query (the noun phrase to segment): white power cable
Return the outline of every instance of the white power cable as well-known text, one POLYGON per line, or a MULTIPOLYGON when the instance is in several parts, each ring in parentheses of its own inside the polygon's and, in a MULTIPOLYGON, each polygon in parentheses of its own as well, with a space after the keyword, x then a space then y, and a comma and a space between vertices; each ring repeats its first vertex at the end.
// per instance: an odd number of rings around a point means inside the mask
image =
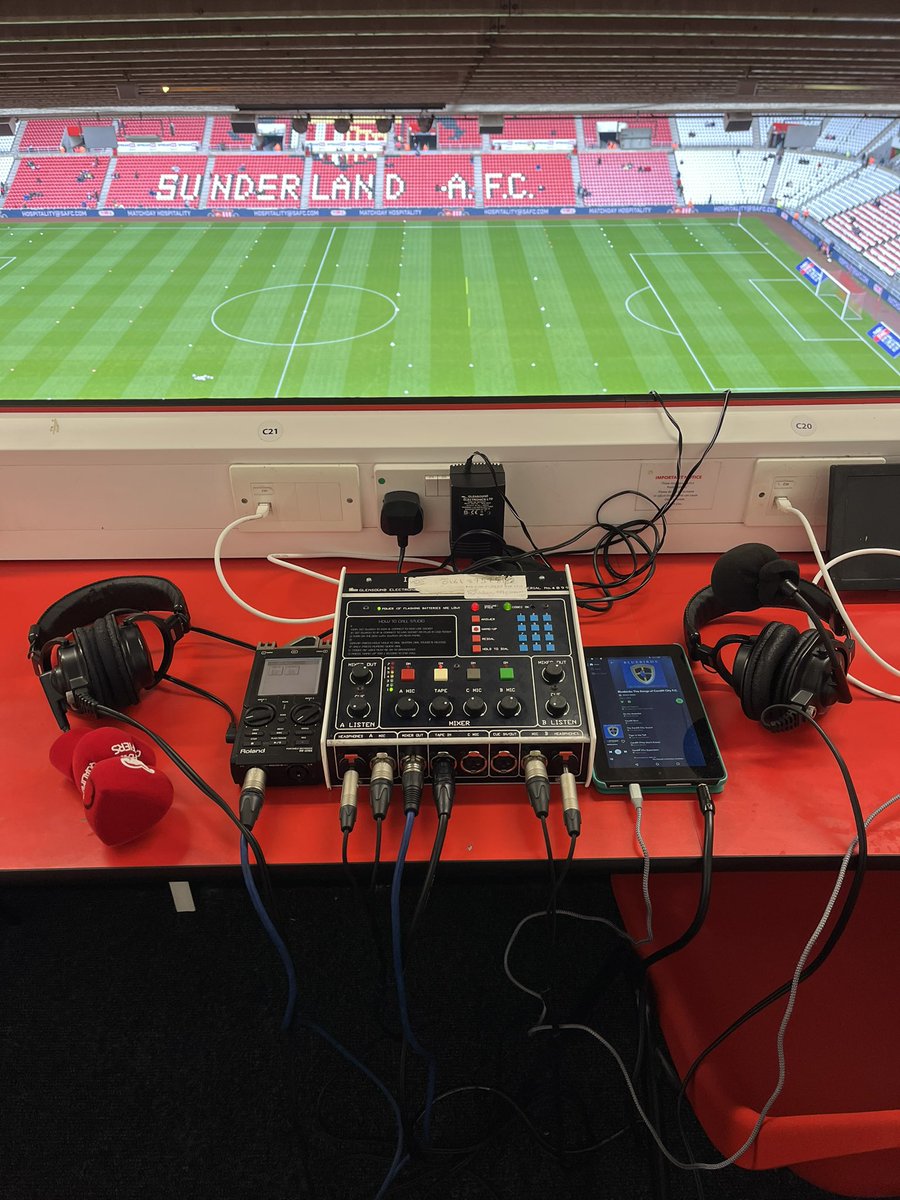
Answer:
MULTIPOLYGON (((820 570, 813 582, 823 581, 848 631, 860 648, 892 675, 900 678, 900 669, 889 663, 873 650, 857 630, 842 603, 829 573, 829 568, 850 558, 873 554, 900 557, 900 550, 889 548, 866 548, 845 553, 826 563, 806 515, 791 504, 787 497, 778 496, 775 501, 776 507, 781 511, 795 516, 803 527, 820 570)), ((875 696, 900 703, 900 696, 885 692, 861 681, 848 673, 847 680, 855 686, 875 696)))
MULTIPOLYGON (((251 614, 272 622, 295 625, 316 624, 334 620, 336 612, 310 617, 280 617, 265 612, 245 602, 234 590, 225 577, 221 563, 221 555, 222 547, 227 536, 232 530, 247 522, 265 519, 271 510, 271 505, 265 501, 258 505, 255 513, 240 517, 225 527, 218 536, 214 550, 214 565, 217 576, 224 590, 240 607, 251 614)), ((338 582, 325 576, 318 577, 330 582, 338 582)))
MULTIPOLYGON (((329 553, 274 553, 267 555, 267 560, 275 565, 328 582, 339 583, 338 578, 313 571, 289 560, 296 559, 308 560, 321 558, 358 559, 374 561, 396 562, 396 555, 368 554, 364 552, 354 552, 342 550, 329 553)), ((442 567, 440 561, 412 556, 406 556, 404 560, 407 563, 413 562, 432 567, 442 567)))
MULTIPOLYGON (((529 1035, 559 1029, 577 1030, 588 1034, 603 1045, 620 1069, 636 1110, 661 1153, 672 1165, 680 1169, 712 1171, 723 1169, 735 1163, 754 1143, 769 1112, 783 1090, 786 1079, 786 1061, 784 1051, 784 1043, 787 1027, 793 1013, 802 973, 809 958, 830 917, 841 890, 851 857, 858 843, 858 838, 854 838, 843 857, 833 890, 817 925, 803 950, 794 970, 788 999, 776 1039, 776 1051, 778 1062, 778 1077, 775 1087, 760 1111, 757 1121, 742 1146, 727 1158, 715 1163, 686 1163, 674 1157, 663 1143, 660 1135, 643 1109, 628 1071, 617 1050, 594 1029, 580 1023, 564 1023, 554 1026, 543 1024, 546 1013, 544 1008, 539 1023, 529 1031, 529 1035)), ((866 828, 877 817, 900 799, 899 792, 875 809, 864 822, 866 828)))

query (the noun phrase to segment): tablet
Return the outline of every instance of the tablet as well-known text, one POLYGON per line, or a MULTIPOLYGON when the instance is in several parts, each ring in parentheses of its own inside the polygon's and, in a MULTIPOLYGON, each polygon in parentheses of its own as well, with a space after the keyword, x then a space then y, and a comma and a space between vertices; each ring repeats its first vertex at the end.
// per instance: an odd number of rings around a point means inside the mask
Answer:
POLYGON ((678 644, 583 648, 598 739, 593 773, 595 787, 604 792, 626 792, 630 784, 638 783, 644 791, 686 791, 703 782, 713 791, 721 791, 727 774, 683 647, 678 644))

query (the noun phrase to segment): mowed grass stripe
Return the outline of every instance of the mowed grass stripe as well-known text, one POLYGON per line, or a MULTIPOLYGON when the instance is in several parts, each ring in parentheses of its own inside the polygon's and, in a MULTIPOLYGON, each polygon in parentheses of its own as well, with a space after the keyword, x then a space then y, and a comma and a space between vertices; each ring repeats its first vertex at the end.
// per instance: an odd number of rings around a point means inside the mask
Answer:
POLYGON ((99 387, 90 387, 94 371, 100 373, 107 358, 109 344, 118 328, 128 329, 127 321, 140 317, 140 303, 146 298, 146 280, 138 274, 139 283, 135 284, 135 264, 155 262, 160 231, 147 227, 123 238, 98 228, 85 249, 82 239, 48 267, 48 272, 57 274, 53 297, 58 305, 52 326, 44 326, 41 338, 27 340, 22 329, 16 343, 22 374, 30 379, 35 396, 59 397, 116 394, 121 382, 118 374, 99 387), (113 237, 116 243, 114 250, 109 247, 113 237))
POLYGON ((600 222, 596 242, 586 248, 600 288, 609 297, 610 317, 615 323, 619 335, 612 339, 606 358, 605 374, 610 392, 625 394, 641 393, 654 388, 671 392, 707 390, 707 384, 635 262, 630 257, 632 253, 638 255, 649 245, 666 246, 666 239, 655 226, 635 227, 630 222, 626 228, 610 222, 608 229, 600 222), (645 325, 639 317, 651 323, 645 325))
POLYGON ((492 242, 495 231, 485 226, 465 227, 462 232, 461 243, 464 278, 468 280, 467 309, 471 311, 471 324, 468 328, 469 360, 475 365, 470 370, 474 377, 473 390, 474 395, 499 396, 516 394, 518 383, 506 334, 506 314, 495 260, 492 253, 492 242))
POLYGON ((429 302, 432 314, 431 359, 431 381, 437 395, 470 396, 475 394, 479 364, 473 342, 471 297, 467 289, 467 277, 464 249, 465 233, 458 225, 441 236, 430 236, 432 270, 429 302))
POLYGON ((761 388, 775 387, 778 377, 791 381, 790 386, 814 386, 815 376, 809 372, 801 341, 774 311, 766 312, 766 302, 746 281, 763 266, 758 257, 731 254, 718 257, 714 254, 689 254, 677 259, 664 258, 650 259, 645 267, 710 376, 721 387, 735 387, 737 379, 761 388))
POLYGON ((529 270, 522 242, 522 228, 517 226, 491 232, 489 243, 494 265, 504 318, 502 325, 496 332, 496 353, 501 354, 506 345, 516 384, 514 392, 526 395, 557 395, 560 385, 552 350, 540 313, 541 295, 549 299, 549 288, 535 283, 529 270))

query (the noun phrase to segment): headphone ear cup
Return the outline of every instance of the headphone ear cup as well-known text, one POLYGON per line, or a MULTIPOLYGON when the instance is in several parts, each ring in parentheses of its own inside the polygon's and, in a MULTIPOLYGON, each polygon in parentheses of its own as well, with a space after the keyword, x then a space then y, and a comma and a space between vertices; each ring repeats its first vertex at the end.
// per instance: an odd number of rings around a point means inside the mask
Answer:
POLYGON ((91 625, 78 627, 73 630, 73 639, 84 663, 87 680, 87 692, 91 698, 104 705, 113 705, 113 700, 99 649, 96 640, 96 626, 103 622, 103 617, 91 625))
POLYGON ((113 707, 129 706, 138 703, 139 698, 138 689, 123 650, 121 639, 121 629, 114 615, 108 614, 94 623, 97 644, 110 686, 110 693, 115 699, 113 707))
POLYGON ((775 684, 787 656, 800 637, 799 631, 792 625, 780 622, 770 622, 760 632, 745 664, 740 679, 736 684, 744 714, 750 719, 759 720, 764 710, 776 700, 775 684))

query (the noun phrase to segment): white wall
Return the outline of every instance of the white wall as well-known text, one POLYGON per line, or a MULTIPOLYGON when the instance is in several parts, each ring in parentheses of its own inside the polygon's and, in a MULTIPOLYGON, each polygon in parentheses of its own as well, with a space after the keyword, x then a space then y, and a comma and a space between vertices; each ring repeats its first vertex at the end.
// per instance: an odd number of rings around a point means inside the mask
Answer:
MULTIPOLYGON (((337 534, 290 533, 258 525, 232 533, 225 556, 318 550, 391 551, 395 544, 378 529, 380 496, 385 489, 376 483, 375 464, 424 464, 457 462, 481 448, 506 467, 508 493, 540 544, 550 544, 589 524, 600 501, 618 490, 646 485, 646 464, 674 465, 675 433, 656 408, 623 410, 513 409, 371 413, 87 413, 4 414, 0 420, 0 558, 202 557, 211 554, 218 532, 237 515, 228 468, 237 463, 355 463, 359 465, 362 531, 337 534)), ((728 414, 698 496, 672 513, 667 550, 719 551, 745 540, 763 540, 782 550, 800 550, 806 543, 798 526, 754 527, 743 520, 757 458, 878 455, 900 461, 900 406, 883 404, 740 406, 737 402, 728 414)), ((685 463, 693 463, 713 431, 719 411, 715 403, 675 411, 685 431, 685 463)), ((444 553, 447 548, 447 500, 432 496, 426 503, 427 529, 411 544, 409 553, 444 553)), ((635 499, 625 497, 604 509, 606 520, 635 516, 635 499)), ((513 524, 507 526, 511 541, 522 541, 513 524)))

